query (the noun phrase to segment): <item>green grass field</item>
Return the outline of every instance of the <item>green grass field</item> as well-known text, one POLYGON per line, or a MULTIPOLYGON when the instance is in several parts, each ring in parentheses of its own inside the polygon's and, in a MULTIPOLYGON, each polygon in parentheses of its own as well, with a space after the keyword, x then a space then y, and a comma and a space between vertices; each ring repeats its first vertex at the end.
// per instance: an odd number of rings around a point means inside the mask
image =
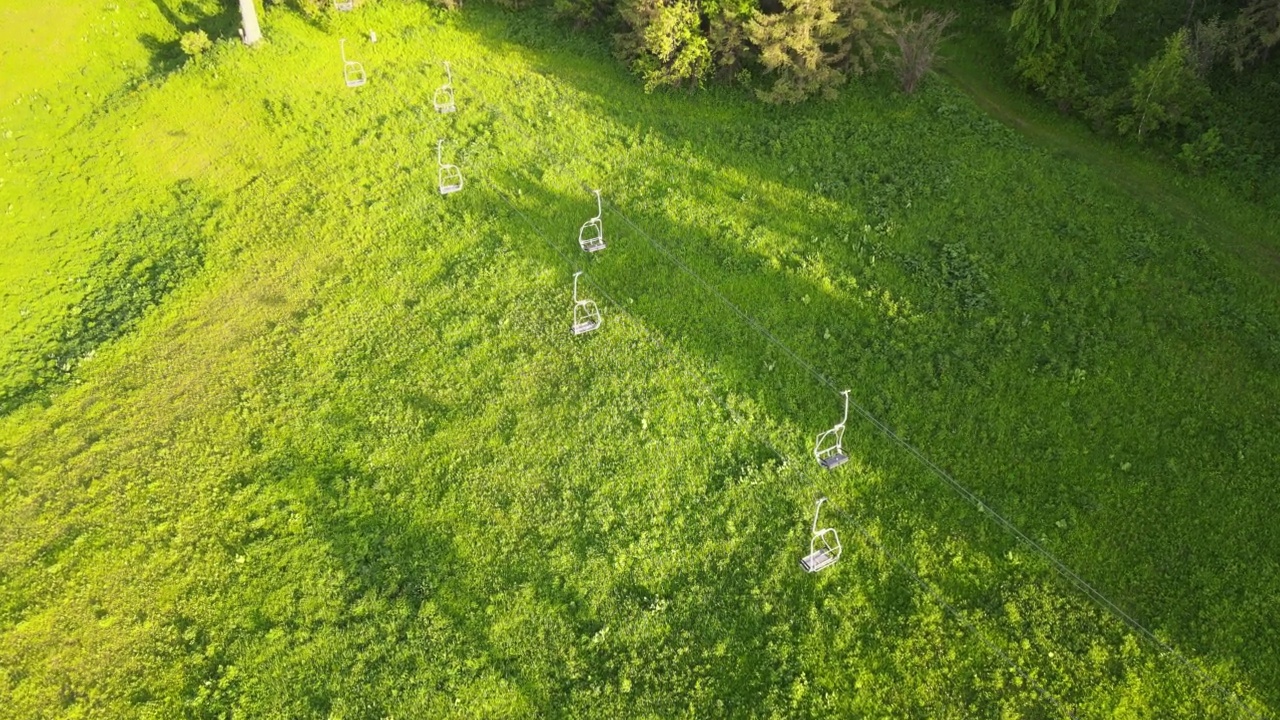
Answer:
POLYGON ((1273 207, 1232 198, 1209 180, 1170 177, 1149 161, 1100 144, 1048 116, 1029 116, 983 79, 981 56, 959 49, 951 71, 908 99, 877 78, 831 102, 768 108, 733 90, 646 95, 603 45, 531 13, 470 6, 458 14, 390 0, 311 23, 280 8, 263 16, 267 42, 251 51, 231 41, 181 67, 174 24, 235 27, 217 4, 24 6, 0 14, 0 609, 0 717, 1101 717, 1148 718, 1271 717, 1280 706, 1280 533, 1273 510, 1280 445, 1280 223, 1273 207), (1140 623, 1154 639, 1102 606, 868 421, 851 416, 845 443, 854 460, 827 474, 809 456, 813 436, 839 419, 839 398, 781 348, 791 349, 1140 623), (814 576, 799 569, 818 495, 845 544, 839 564, 814 576), (569 335, 573 271, 604 312, 604 327, 582 338, 569 335), (595 210, 588 186, 604 189, 607 250, 591 257, 577 249, 576 230, 595 210), (445 59, 453 63, 460 112, 438 116, 429 105, 445 59), (436 190, 435 141, 466 176, 463 192, 442 198, 436 190), (338 38, 369 73, 366 87, 343 87, 338 38), (777 338, 760 333, 720 296, 777 338))

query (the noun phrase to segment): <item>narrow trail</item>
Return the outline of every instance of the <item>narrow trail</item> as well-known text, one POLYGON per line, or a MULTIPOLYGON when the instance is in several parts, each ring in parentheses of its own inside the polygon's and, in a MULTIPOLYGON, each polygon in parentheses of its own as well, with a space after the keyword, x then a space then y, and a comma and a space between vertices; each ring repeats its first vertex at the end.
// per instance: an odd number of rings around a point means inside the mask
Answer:
POLYGON ((1144 162, 1126 153, 1118 153, 1101 139, 1075 137, 1068 129, 1038 119, 1016 107, 1017 103, 998 82, 964 63, 954 63, 940 69, 940 73, 966 94, 991 117, 1016 130, 1036 144, 1063 156, 1083 162, 1094 168, 1119 190, 1187 225, 1215 244, 1234 253, 1268 279, 1280 282, 1280 235, 1273 224, 1265 230, 1251 223, 1247 228, 1171 181, 1164 181, 1152 174, 1154 167, 1143 167, 1144 162))

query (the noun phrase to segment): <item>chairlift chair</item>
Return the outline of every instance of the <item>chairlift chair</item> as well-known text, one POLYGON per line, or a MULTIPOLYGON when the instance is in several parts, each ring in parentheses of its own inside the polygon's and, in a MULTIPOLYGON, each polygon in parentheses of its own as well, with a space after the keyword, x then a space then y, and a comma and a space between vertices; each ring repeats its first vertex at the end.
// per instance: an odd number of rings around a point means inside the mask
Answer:
POLYGON ((849 460, 848 456, 843 450, 842 445, 843 435, 848 416, 849 396, 849 390, 841 392, 844 397, 844 414, 841 421, 831 429, 821 433, 817 437, 814 450, 814 456, 820 465, 829 470, 836 468, 849 460))
POLYGON ((447 195, 459 191, 463 188, 463 180, 460 170, 457 166, 443 163, 442 158, 443 139, 440 139, 437 145, 438 167, 438 178, 439 190, 442 195, 447 195))
POLYGON ((803 569, 807 572, 817 572, 836 563, 842 553, 842 548, 837 531, 833 528, 818 528, 818 524, 820 509, 826 498, 821 496, 816 503, 815 514, 813 522, 809 554, 802 558, 800 562, 803 569))
POLYGON ((447 79, 446 83, 438 88, 435 92, 433 99, 433 103, 436 111, 440 113, 450 113, 455 112, 456 108, 454 93, 452 83, 450 63, 445 60, 444 65, 446 71, 447 79))
POLYGON ((342 12, 351 12, 354 8, 354 0, 335 0, 334 5, 335 9, 342 12))
POLYGON ((340 46, 343 62, 343 75, 346 86, 352 88, 364 85, 366 81, 366 75, 361 63, 354 61, 347 61, 345 54, 345 38, 340 39, 340 46))
POLYGON ((606 246, 604 241, 602 223, 602 211, 601 190, 594 190, 597 200, 598 210, 596 216, 585 222, 580 230, 579 241, 581 248, 587 252, 594 252, 604 249, 606 246))
POLYGON ((584 272, 580 271, 574 274, 574 288, 573 292, 574 306, 572 332, 575 336, 590 332, 600 327, 602 321, 599 309, 592 300, 579 300, 578 295, 578 278, 584 272))

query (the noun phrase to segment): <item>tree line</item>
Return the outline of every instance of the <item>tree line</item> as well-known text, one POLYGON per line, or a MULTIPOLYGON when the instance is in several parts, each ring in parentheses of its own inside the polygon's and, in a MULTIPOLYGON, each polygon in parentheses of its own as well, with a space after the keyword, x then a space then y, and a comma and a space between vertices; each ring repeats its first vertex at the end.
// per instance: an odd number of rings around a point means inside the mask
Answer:
MULTIPOLYGON (((1011 13, 1004 31, 1006 65, 1011 75, 1064 112, 1083 118, 1097 131, 1164 150, 1194 173, 1219 166, 1247 178, 1255 194, 1266 192, 1257 177, 1275 178, 1280 149, 1280 0, 1012 0, 972 0, 962 3, 967 14, 1011 13)), ((885 66, 895 74, 904 92, 912 93, 931 68, 955 12, 904 9, 896 0, 493 0, 513 10, 541 3, 580 29, 611 34, 615 54, 652 90, 663 87, 694 89, 710 83, 738 83, 751 88, 764 101, 783 104, 836 96, 844 84, 885 66)))
MULTIPOLYGON (((599 28, 612 34, 615 53, 651 90, 661 87, 697 89, 711 82, 736 83, 753 88, 760 99, 772 103, 797 103, 815 97, 834 98, 845 83, 887 65, 896 73, 905 92, 913 92, 921 78, 928 72, 945 29, 955 16, 931 11, 908 13, 896 11, 897 0, 550 0, 555 13, 580 28, 599 28)), ((495 0, 500 4, 516 9, 538 0, 495 0)))
MULTIPOLYGON (((966 0, 965 13, 1011 13, 1005 32, 1007 67, 1013 76, 1064 112, 1082 117, 1098 131, 1166 149, 1194 173, 1226 165, 1250 178, 1275 175, 1274 165, 1280 158, 1280 51, 1280 0, 1011 0, 966 0)), ((903 91, 913 93, 933 65, 955 13, 903 8, 897 0, 492 0, 513 11, 540 4, 577 29, 609 37, 616 56, 652 91, 661 88, 698 89, 712 83, 738 84, 751 89, 762 101, 785 104, 836 96, 846 83, 885 67, 894 73, 903 91)), ((287 3, 312 16, 329 10, 332 0, 267 0, 287 3)), ((449 8, 459 8, 463 0, 429 0, 449 8)), ((243 10, 253 0, 237 0, 243 10)), ((245 37, 256 37, 256 23, 245 37)), ((1251 179, 1255 193, 1264 187, 1251 179)))
MULTIPOLYGON (((1280 0, 1188 0, 1155 2, 1139 0, 1017 0, 1008 31, 1013 68, 1020 79, 1063 111, 1085 117, 1096 129, 1143 142, 1170 145, 1192 170, 1200 169, 1224 148, 1224 134, 1248 135, 1246 125, 1280 127, 1280 88, 1274 54, 1280 39, 1280 0)), ((1264 155, 1276 156, 1276 132, 1252 133, 1263 145, 1264 155)))

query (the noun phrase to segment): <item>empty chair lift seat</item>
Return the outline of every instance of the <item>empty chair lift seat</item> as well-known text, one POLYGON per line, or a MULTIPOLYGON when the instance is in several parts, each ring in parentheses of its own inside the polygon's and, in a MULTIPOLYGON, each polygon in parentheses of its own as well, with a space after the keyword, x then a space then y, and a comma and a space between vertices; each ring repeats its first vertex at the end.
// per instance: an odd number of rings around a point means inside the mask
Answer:
POLYGON ((842 443, 848 411, 849 391, 847 390, 842 393, 844 397, 844 414, 842 420, 831 429, 818 434, 815 444, 814 455, 820 466, 829 470, 838 467, 848 461, 848 456, 843 450, 842 443))
POLYGON ((463 179, 460 170, 457 166, 443 163, 442 158, 443 139, 440 139, 437 145, 438 169, 438 181, 439 191, 443 196, 460 191, 463 187, 463 179))
POLYGON ((347 60, 345 54, 345 38, 340 40, 340 47, 343 64, 343 75, 346 86, 352 88, 364 85, 366 81, 366 75, 361 63, 347 60))
POLYGON ((600 190, 594 190, 597 200, 597 206, 598 210, 596 215, 581 226, 579 238, 580 247, 585 251, 591 253, 596 252, 605 248, 602 224, 602 204, 600 190))
POLYGON ((817 572, 834 564, 840 557, 842 549, 838 534, 834 528, 825 528, 821 529, 817 528, 820 509, 826 498, 819 498, 815 509, 809 553, 800 560, 801 566, 807 572, 817 572))
POLYGON ((433 98, 433 104, 436 111, 440 113, 450 113, 455 112, 456 106, 452 84, 450 63, 446 61, 443 63, 446 70, 447 78, 446 83, 438 88, 435 92, 433 98))
POLYGON ((600 327, 602 320, 599 310, 595 303, 590 300, 579 300, 578 295, 578 278, 583 272, 579 271, 574 274, 574 288, 573 292, 574 306, 572 332, 575 336, 585 334, 600 327))

